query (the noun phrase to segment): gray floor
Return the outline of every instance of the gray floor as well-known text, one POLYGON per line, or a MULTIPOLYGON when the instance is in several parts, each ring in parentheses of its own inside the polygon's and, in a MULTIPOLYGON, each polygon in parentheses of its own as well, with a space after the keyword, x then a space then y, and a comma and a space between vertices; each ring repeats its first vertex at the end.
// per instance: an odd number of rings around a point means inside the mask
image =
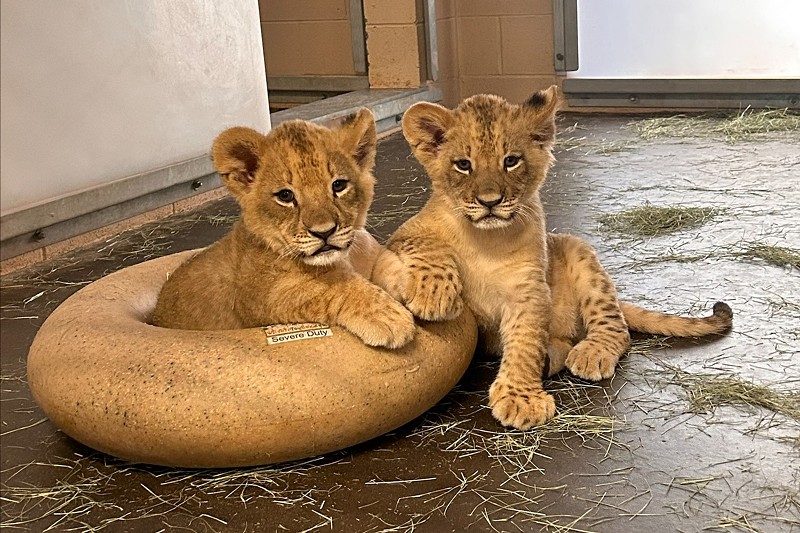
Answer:
MULTIPOLYGON (((480 353, 457 388, 426 415, 385 436, 353 448, 308 461, 263 468, 211 471, 187 471, 127 464, 88 449, 60 433, 35 406, 25 383, 25 358, 32 339, 49 312, 80 287, 106 273, 157 256, 204 245, 222 236, 238 211, 230 199, 126 233, 57 261, 2 278, 2 526, 10 531, 208 531, 231 532, 290 531, 392 532, 529 531, 665 532, 680 531, 800 531, 800 384, 800 269, 773 265, 747 255, 753 243, 778 245, 797 255, 800 242, 800 144, 797 131, 733 142, 720 136, 641 139, 630 124, 632 117, 562 116, 558 161, 548 181, 545 196, 551 229, 579 234, 596 246, 625 299, 665 311, 704 314, 716 300, 726 300, 735 310, 734 332, 720 339, 676 342, 639 336, 613 379, 593 386, 562 375, 546 385, 556 393, 560 413, 551 424, 527 433, 502 430, 485 407, 487 390, 498 364, 480 353), (700 226, 649 239, 611 233, 600 222, 601 216, 649 203, 653 206, 716 207, 717 213, 700 226), (732 391, 753 392, 752 383, 768 387, 760 392, 769 407, 725 403, 710 387, 723 382, 732 391)), ((379 183, 370 224, 374 233, 383 239, 426 200, 428 183, 399 133, 381 140, 376 174, 379 183)))

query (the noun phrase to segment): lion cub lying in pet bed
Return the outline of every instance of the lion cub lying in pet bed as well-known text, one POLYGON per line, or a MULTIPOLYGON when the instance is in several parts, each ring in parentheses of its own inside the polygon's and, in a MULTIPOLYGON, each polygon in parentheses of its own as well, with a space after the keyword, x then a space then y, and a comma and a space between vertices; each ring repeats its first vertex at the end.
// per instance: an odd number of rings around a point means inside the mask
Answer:
POLYGON ((489 391, 489 404, 496 419, 504 425, 526 430, 554 416, 555 400, 541 386, 550 369, 568 368, 576 376, 595 381, 612 376, 617 362, 630 344, 629 328, 640 332, 677 336, 694 336, 725 332, 732 324, 732 312, 726 304, 718 302, 711 317, 691 318, 671 316, 618 301, 614 284, 589 245, 573 235, 547 234, 539 190, 553 161, 558 88, 537 92, 524 105, 513 105, 498 96, 479 95, 466 99, 453 111, 432 103, 417 103, 405 113, 402 124, 404 135, 432 180, 432 195, 421 212, 402 225, 390 239, 373 272, 373 280, 406 305, 417 316, 426 320, 454 319, 466 304, 476 316, 487 349, 502 356, 498 374, 489 391))
POLYGON ((213 143, 212 154, 215 167, 241 206, 241 218, 228 235, 181 265, 164 284, 152 317, 152 324, 163 327, 202 330, 249 328, 279 323, 320 322, 342 326, 370 346, 401 347, 413 338, 415 326, 412 314, 388 294, 367 280, 381 246, 363 229, 373 196, 374 180, 372 173, 376 151, 376 130, 373 114, 365 108, 335 130, 299 120, 282 123, 265 136, 249 128, 236 127, 224 131, 213 143))

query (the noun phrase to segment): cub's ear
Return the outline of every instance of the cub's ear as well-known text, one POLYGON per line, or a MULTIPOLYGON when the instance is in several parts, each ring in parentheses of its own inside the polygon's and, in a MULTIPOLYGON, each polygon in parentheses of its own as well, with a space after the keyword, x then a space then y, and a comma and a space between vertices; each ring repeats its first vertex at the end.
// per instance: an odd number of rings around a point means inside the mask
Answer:
POLYGON ((359 111, 347 118, 338 129, 342 147, 346 153, 351 155, 362 171, 371 171, 375 162, 377 137, 374 117, 371 111, 362 107, 359 111))
POLYGON ((212 155, 213 163, 217 171, 222 177, 228 189, 237 197, 245 193, 253 182, 260 163, 260 158, 266 139, 264 135, 252 129, 243 127, 234 127, 222 132, 214 141, 212 147, 212 155))
POLYGON ((446 134, 453 122, 452 112, 443 106, 434 103, 420 102, 411 106, 404 114, 402 122, 402 128, 404 136, 411 146, 416 157, 424 164, 435 157, 446 139, 446 134))
POLYGON ((561 103, 561 98, 558 86, 553 85, 547 89, 538 91, 529 97, 521 106, 525 112, 525 119, 531 127, 530 139, 544 147, 551 147, 555 139, 555 115, 561 103))
POLYGON ((557 85, 553 85, 546 89, 538 91, 532 94, 523 104, 528 109, 542 115, 554 115, 556 112, 561 102, 561 98, 559 89, 557 85))

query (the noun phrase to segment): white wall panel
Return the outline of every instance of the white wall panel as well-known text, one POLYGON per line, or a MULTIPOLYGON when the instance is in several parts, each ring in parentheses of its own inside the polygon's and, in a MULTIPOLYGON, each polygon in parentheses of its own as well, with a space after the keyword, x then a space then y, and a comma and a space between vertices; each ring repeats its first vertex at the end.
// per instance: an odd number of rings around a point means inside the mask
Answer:
POLYGON ((630 78, 773 78, 800 77, 800 1, 789 0, 578 0, 578 17, 579 70, 569 73, 569 77, 630 78))
POLYGON ((245 125, 264 131, 270 127, 258 6, 256 1, 224 0, 81 0, 59 1, 35 0, 2 0, 0 13, 2 82, 1 99, 0 210, 5 214, 126 177, 206 154, 215 135, 228 126, 245 125))

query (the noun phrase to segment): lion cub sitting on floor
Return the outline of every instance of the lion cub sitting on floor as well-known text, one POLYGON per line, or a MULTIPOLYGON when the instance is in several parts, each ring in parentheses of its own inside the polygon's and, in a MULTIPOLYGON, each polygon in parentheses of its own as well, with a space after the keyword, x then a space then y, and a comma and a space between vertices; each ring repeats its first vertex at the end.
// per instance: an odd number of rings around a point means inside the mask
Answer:
POLYGON ((241 206, 241 219, 227 236, 185 262, 169 278, 160 293, 151 323, 164 327, 201 330, 248 328, 278 323, 319 322, 343 326, 370 346, 401 347, 413 338, 415 326, 412 314, 380 288, 367 281, 380 245, 363 229, 374 188, 373 169, 376 151, 376 126, 371 111, 363 109, 337 129, 329 129, 299 120, 280 124, 266 136, 248 128, 238 127, 225 130, 213 143, 212 154, 215 167, 241 206))
POLYGON ((730 328, 733 313, 725 303, 716 303, 713 316, 701 318, 676 317, 618 301, 614 284, 589 245, 575 236, 547 234, 539 190, 553 161, 552 150, 555 139, 555 115, 559 101, 557 87, 535 93, 524 105, 513 105, 498 96, 478 95, 468 98, 452 111, 436 104, 417 103, 403 117, 403 133, 432 180, 432 195, 421 211, 396 230, 376 264, 371 278, 408 307, 417 316, 428 321, 456 318, 465 305, 475 314, 486 349, 501 356, 499 371, 489 391, 489 405, 498 422, 523 430, 546 421, 555 414, 554 398, 542 387, 542 378, 566 366, 574 375, 594 381, 613 376, 616 363, 631 343, 628 329, 682 337, 720 333, 730 328))

